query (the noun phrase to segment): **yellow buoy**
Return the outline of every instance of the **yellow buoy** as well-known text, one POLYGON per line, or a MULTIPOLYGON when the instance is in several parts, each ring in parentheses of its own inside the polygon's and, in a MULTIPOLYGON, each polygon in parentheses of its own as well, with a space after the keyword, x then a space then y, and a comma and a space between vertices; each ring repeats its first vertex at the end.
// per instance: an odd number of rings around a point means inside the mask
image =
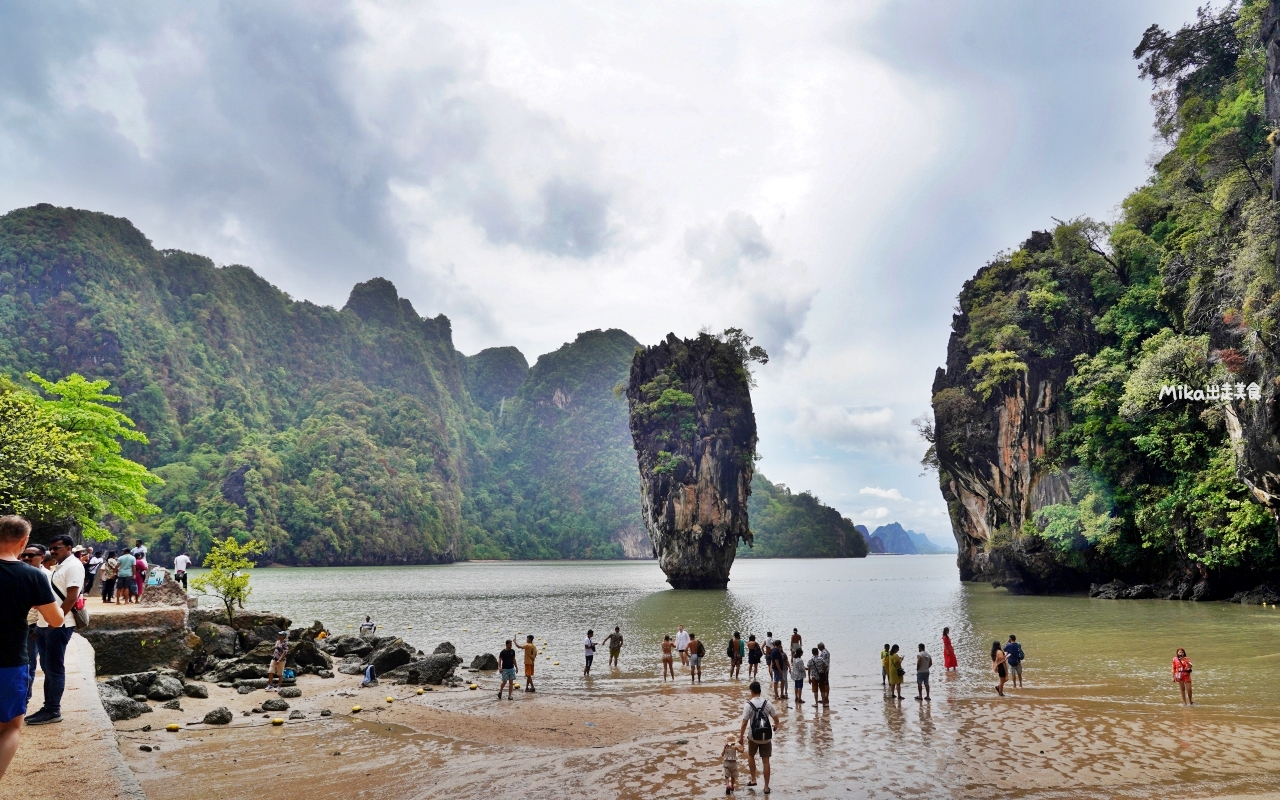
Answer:
POLYGON ((166 726, 166 730, 172 732, 176 732, 180 730, 180 726, 175 723, 171 723, 166 726))
POLYGON ((349 625, 348 624, 347 629, 351 629, 354 627, 351 625, 349 625))
POLYGON ((407 626, 406 629, 410 629, 409 630, 413 629, 413 626, 407 626))
POLYGON ((560 663, 559 661, 555 661, 554 663, 553 661, 553 665, 557 665, 557 667, 560 663))
POLYGON ((273 718, 271 721, 271 725, 275 726, 284 725, 284 719, 280 718, 273 718))
POLYGON ((362 707, 358 705, 352 707, 351 711, 353 712, 351 713, 357 713, 361 711, 362 707))
POLYGON ((394 698, 390 696, 389 696, 387 697, 386 698, 386 703, 390 703, 394 702, 394 698))
POLYGON ((468 686, 470 690, 474 690, 478 689, 478 684, 474 683, 472 683, 468 686))
POLYGON ((467 632, 467 629, 462 629, 461 632, 467 632))
POLYGON ((424 690, 420 688, 419 688, 416 693, 419 695, 420 695, 424 694, 424 690))

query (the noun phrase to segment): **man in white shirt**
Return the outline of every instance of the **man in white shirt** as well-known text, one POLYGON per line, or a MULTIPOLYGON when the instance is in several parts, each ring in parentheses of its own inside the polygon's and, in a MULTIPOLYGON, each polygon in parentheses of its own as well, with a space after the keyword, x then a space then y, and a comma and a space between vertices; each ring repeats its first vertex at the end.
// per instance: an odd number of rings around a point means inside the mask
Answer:
POLYGON ((49 548, 57 563, 50 581, 55 596, 59 602, 64 619, 61 627, 50 627, 43 617, 37 621, 37 649, 40 665, 44 675, 44 705, 39 711, 26 717, 25 725, 38 725, 61 722, 62 718, 60 712, 61 701, 65 685, 65 652, 75 627, 73 612, 85 581, 84 565, 72 555, 72 538, 64 534, 53 537, 49 548))
POLYGON ((686 632, 683 625, 680 625, 675 639, 677 648, 679 652, 682 665, 688 665, 688 656, 687 651, 690 638, 688 632, 686 632))
POLYGON ((773 735, 780 726, 780 721, 774 708, 767 698, 761 697, 761 684, 757 681, 752 681, 749 687, 751 695, 744 709, 738 738, 741 743, 750 726, 751 735, 747 742, 750 779, 747 786, 755 786, 757 773, 755 758, 759 754, 763 764, 764 792, 769 794, 771 748, 773 735))
POLYGON ((593 638, 594 630, 588 630, 584 642, 584 655, 585 659, 584 676, 588 676, 591 669, 596 647, 593 638))
POLYGON ((182 584, 184 590, 188 590, 187 570, 191 564, 191 560, 184 552, 174 558, 174 579, 182 584))

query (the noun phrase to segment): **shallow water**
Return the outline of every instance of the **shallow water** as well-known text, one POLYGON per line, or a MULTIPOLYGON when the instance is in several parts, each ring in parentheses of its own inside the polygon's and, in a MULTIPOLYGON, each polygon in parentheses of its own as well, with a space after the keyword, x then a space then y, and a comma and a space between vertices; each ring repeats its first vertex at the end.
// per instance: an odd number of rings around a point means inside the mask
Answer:
POLYGON ((371 615, 383 628, 429 651, 440 641, 452 641, 464 658, 501 649, 503 638, 529 632, 548 643, 538 670, 542 692, 643 693, 660 684, 659 641, 680 623, 707 640, 706 684, 728 685, 724 644, 732 632, 787 635, 798 626, 807 647, 823 640, 833 655, 831 707, 787 711, 774 756, 778 782, 807 796, 840 788, 868 798, 893 795, 1139 797, 1257 791, 1278 785, 1280 770, 1280 610, 1251 607, 1154 601, 1104 601, 1078 597, 1017 597, 985 586, 960 584, 952 555, 836 560, 739 560, 727 591, 670 591, 655 562, 506 562, 417 567, 258 570, 250 606, 284 612, 298 626, 319 618, 337 633, 371 615), (941 665, 939 636, 949 625, 962 663, 958 674, 934 670, 932 703, 916 703, 911 682, 901 703, 886 700, 880 688, 879 653, 883 642, 898 643, 911 654, 922 641, 941 665), (1027 652, 1026 690, 997 698, 987 656, 991 641, 1015 632, 1027 652), (608 670, 603 646, 590 681, 583 680, 581 639, 590 626, 600 640, 616 623, 627 637, 619 671, 608 670), (1177 646, 1186 647, 1195 665, 1196 709, 1183 709, 1169 675, 1170 657, 1177 646))

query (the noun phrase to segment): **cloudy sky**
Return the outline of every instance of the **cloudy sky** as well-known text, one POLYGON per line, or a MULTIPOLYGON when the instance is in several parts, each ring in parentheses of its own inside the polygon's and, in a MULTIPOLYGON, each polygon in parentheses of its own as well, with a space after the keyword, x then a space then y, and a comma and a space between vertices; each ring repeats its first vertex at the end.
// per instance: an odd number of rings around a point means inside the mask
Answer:
POLYGON ((45 202, 127 216, 159 246, 204 253, 220 264, 246 263, 293 296, 340 307, 354 282, 385 275, 425 314, 446 313, 463 352, 514 343, 532 360, 587 329, 620 327, 645 342, 702 328, 743 327, 772 353, 755 397, 766 476, 817 495, 870 527, 893 520, 943 539, 949 530, 935 479, 921 476, 911 419, 927 410, 934 369, 943 361, 952 310, 961 283, 994 254, 1059 219, 1085 214, 1109 220, 1123 194, 1144 180, 1154 152, 1148 87, 1140 82, 1130 53, 1149 23, 1176 27, 1193 16, 1195 2, 1168 0, 1113 2, 580 2, 50 2, 7 3, 0 11, 0 211, 45 202))

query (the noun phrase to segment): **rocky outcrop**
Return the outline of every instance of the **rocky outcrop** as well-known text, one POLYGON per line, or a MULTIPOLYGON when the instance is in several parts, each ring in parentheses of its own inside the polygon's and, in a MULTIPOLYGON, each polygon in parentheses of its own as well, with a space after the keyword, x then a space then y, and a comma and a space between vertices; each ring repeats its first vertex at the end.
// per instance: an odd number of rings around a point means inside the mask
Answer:
POLYGON ((80 633, 93 645, 97 675, 113 675, 142 672, 160 667, 185 671, 192 657, 202 646, 202 640, 188 629, 188 610, 185 604, 180 606, 157 606, 149 608, 132 608, 118 613, 93 615, 90 627, 80 633))
POLYGON ((499 663, 497 657, 490 653, 484 654, 476 655, 470 665, 470 669, 484 671, 490 671, 499 669, 499 663))
POLYGON ((693 340, 681 340, 670 333, 664 342, 635 352, 627 390, 631 431, 640 469, 642 515, 659 563, 673 588, 725 588, 739 541, 752 543, 747 504, 750 493, 757 436, 749 389, 750 376, 740 355, 732 346, 706 333, 693 340))

